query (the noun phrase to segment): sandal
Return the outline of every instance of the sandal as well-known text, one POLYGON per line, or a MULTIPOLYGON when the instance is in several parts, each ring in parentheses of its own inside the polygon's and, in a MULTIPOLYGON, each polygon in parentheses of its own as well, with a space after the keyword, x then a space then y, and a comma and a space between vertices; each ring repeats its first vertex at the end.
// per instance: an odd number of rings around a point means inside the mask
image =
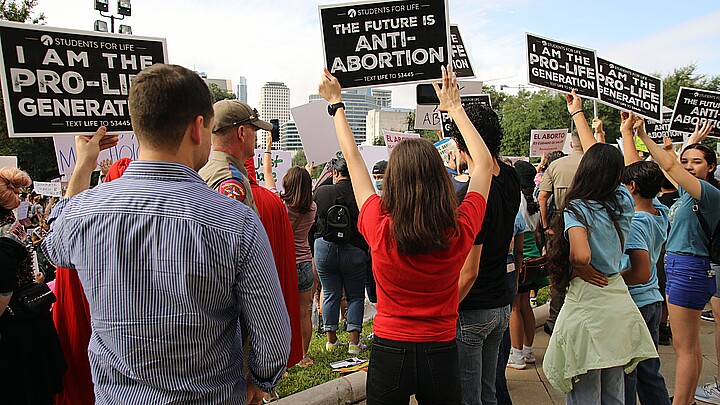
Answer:
POLYGON ((306 354, 303 358, 297 365, 300 367, 304 368, 314 364, 314 363, 311 357, 310 359, 310 356, 306 354))

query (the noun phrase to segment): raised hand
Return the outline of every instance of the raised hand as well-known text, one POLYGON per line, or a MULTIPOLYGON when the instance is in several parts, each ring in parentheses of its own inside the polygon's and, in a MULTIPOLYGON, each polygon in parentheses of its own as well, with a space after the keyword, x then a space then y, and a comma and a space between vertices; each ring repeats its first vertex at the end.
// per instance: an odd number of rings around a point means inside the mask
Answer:
POLYGON ((457 83, 457 79, 450 65, 446 67, 441 65, 442 77, 442 89, 437 81, 432 83, 440 102, 438 108, 440 111, 451 112, 458 108, 462 107, 457 83))
POLYGON ((702 142, 712 131, 713 127, 709 121, 705 121, 701 127, 700 122, 696 123, 696 128, 692 135, 688 139, 688 145, 702 142))
POLYGON ((565 95, 566 98, 568 111, 571 115, 579 111, 582 111, 583 107, 582 103, 582 99, 577 95, 575 89, 570 93, 565 95))
POLYGON ((331 104, 334 104, 342 101, 341 94, 341 88, 339 83, 337 79, 325 68, 320 81, 318 88, 318 93, 327 101, 331 104))

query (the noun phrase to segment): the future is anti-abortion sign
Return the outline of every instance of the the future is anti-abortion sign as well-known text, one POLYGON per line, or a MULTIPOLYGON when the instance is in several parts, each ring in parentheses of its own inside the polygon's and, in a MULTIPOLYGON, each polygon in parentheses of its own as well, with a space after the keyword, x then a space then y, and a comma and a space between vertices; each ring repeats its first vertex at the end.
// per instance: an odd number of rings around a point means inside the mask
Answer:
POLYGON ((599 94, 598 89, 596 54, 594 50, 568 44, 527 33, 526 37, 528 69, 528 83, 541 87, 566 93, 570 93, 574 88, 578 95, 597 99, 599 94))
POLYGON ((691 133, 695 131, 696 124, 702 124, 708 120, 713 127, 710 136, 720 137, 720 92, 711 91, 691 88, 681 87, 677 98, 669 130, 691 133))
POLYGON ((450 48, 447 0, 413 0, 405 1, 358 2, 344 4, 340 6, 330 5, 319 7, 326 66, 345 89, 432 80, 441 78, 441 66, 449 64, 450 48))
POLYGON ((101 125, 107 126, 109 133, 132 132, 127 99, 132 78, 144 68, 156 63, 165 63, 167 59, 165 40, 125 35, 69 30, 38 25, 0 22, 0 72, 7 119, 9 136, 45 136, 65 134, 91 134, 101 125))

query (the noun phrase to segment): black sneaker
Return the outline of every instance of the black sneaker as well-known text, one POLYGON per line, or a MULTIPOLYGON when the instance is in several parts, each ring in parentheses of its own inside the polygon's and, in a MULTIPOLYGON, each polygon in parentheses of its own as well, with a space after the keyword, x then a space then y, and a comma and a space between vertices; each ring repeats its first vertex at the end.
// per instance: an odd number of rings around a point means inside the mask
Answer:
POLYGON ((713 314, 711 310, 707 310, 709 311, 703 311, 701 314, 701 319, 707 321, 714 322, 714 319, 713 314))
POLYGON ((659 345, 668 346, 672 345, 671 344, 672 333, 669 325, 660 325, 659 334, 659 345))

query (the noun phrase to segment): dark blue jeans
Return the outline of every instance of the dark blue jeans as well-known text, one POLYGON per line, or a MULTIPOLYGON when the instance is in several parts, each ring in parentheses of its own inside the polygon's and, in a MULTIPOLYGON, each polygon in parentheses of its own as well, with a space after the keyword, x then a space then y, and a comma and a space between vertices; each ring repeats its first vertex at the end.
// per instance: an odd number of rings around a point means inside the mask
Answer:
MULTIPOLYGON (((669 395, 667 389, 665 381, 660 372, 660 361, 658 357, 641 361, 632 373, 625 375, 625 405, 636 405, 636 392, 642 405, 670 405, 669 395)), ((656 348, 658 345, 660 321, 662 310, 662 302, 656 302, 639 308, 649 330, 656 348)))
MULTIPOLYGON (((497 401, 497 405, 512 405, 512 401, 507 387, 507 383, 505 374, 511 348, 511 342, 509 328, 509 324, 504 332, 499 349, 495 384, 497 401)), ((512 306, 517 290, 517 270, 506 275, 506 285, 510 300, 510 307, 512 310, 512 306)))
POLYGON ((404 342, 385 339, 376 336, 373 342, 366 385, 367 405, 394 404, 409 404, 410 396, 414 394, 419 404, 446 404, 459 405, 461 397, 458 370, 458 352, 455 340, 447 342, 404 342))

